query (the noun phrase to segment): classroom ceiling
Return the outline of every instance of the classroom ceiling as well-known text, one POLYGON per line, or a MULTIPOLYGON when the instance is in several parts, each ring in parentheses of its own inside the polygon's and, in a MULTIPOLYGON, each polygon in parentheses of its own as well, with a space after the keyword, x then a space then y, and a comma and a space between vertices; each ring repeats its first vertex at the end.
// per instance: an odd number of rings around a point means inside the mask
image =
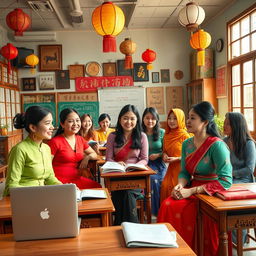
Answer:
MULTIPOLYGON (((27 31, 58 31, 81 30, 89 31, 93 29, 91 23, 91 18, 93 10, 104 2, 103 0, 14 0, 0 0, 0 24, 9 31, 12 31, 6 26, 5 16, 15 8, 22 8, 32 19, 32 27, 27 31), (79 15, 73 19, 75 22, 72 21, 72 17, 76 16, 79 15)), ((126 19, 125 27, 129 29, 147 29, 152 28, 156 29, 165 28, 182 28, 178 21, 178 13, 190 0, 113 0, 112 2, 119 6, 124 12, 126 19)), ((202 25, 206 24, 226 8, 237 0, 195 0, 205 11, 206 17, 202 25)))

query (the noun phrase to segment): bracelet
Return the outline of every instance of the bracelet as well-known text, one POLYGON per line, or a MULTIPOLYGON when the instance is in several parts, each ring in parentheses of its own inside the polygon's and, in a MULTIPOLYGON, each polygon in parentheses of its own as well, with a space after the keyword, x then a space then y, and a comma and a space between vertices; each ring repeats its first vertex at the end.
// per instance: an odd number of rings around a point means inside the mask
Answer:
POLYGON ((196 189, 196 194, 199 194, 200 192, 200 190, 201 186, 197 186, 196 189))

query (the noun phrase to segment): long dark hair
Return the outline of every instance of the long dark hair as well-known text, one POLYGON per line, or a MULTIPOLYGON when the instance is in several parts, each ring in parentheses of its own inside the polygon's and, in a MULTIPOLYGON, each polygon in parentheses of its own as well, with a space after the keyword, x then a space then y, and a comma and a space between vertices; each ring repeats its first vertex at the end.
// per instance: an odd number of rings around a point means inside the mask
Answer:
POLYGON ((243 114, 236 112, 228 112, 227 114, 226 112, 226 117, 229 121, 231 128, 231 134, 229 138, 231 139, 234 150, 235 155, 240 159, 243 159, 244 155, 244 150, 246 146, 246 141, 250 140, 254 141, 250 134, 246 120, 243 114))
POLYGON ((214 120, 215 111, 214 108, 211 103, 207 101, 203 101, 203 102, 197 104, 191 107, 196 114, 200 116, 202 122, 203 121, 208 121, 208 123, 206 129, 206 133, 214 137, 221 137, 218 131, 217 125, 216 124, 214 120))
POLYGON ((159 138, 160 128, 159 117, 158 113, 156 109, 152 107, 148 107, 150 108, 146 108, 143 113, 142 118, 142 128, 145 133, 147 133, 147 128, 144 123, 144 119, 145 115, 149 113, 153 115, 153 116, 156 120, 156 124, 153 128, 153 141, 157 141, 159 138))
POLYGON ((107 118, 108 118, 110 122, 111 120, 110 116, 106 113, 102 113, 99 117, 98 119, 98 123, 100 126, 100 122, 107 118))
MULTIPOLYGON (((73 112, 74 112, 79 116, 78 112, 75 109, 71 108, 65 108, 67 109, 63 109, 60 113, 59 117, 60 121, 60 124, 64 124, 65 120, 66 120, 68 115, 73 112)), ((55 135, 53 136, 55 137, 63 133, 64 131, 63 127, 60 125, 59 124, 58 130, 57 130, 55 135)))
POLYGON ((121 110, 119 114, 117 123, 116 128, 115 134, 116 134, 115 142, 118 148, 122 147, 124 144, 124 134, 123 129, 121 125, 121 117, 127 113, 128 112, 132 112, 136 115, 137 119, 137 123, 132 132, 132 143, 131 148, 134 149, 140 149, 142 148, 141 139, 141 134, 142 130, 141 125, 141 121, 138 110, 137 109, 134 105, 128 104, 129 105, 125 105, 121 110))
POLYGON ((13 124, 16 129, 20 129, 25 128, 25 130, 29 133, 31 133, 31 131, 29 127, 30 124, 37 126, 39 122, 45 118, 49 113, 52 113, 46 108, 44 108, 40 106, 32 106, 28 108, 25 113, 20 113, 16 114, 13 120, 13 124))
POLYGON ((81 123, 85 120, 86 117, 89 117, 92 123, 92 125, 88 131, 88 132, 86 135, 82 126, 82 123, 81 126, 81 130, 80 128, 79 134, 87 140, 91 138, 92 136, 93 138, 94 132, 94 127, 93 120, 90 114, 84 114, 79 118, 81 119, 81 123))

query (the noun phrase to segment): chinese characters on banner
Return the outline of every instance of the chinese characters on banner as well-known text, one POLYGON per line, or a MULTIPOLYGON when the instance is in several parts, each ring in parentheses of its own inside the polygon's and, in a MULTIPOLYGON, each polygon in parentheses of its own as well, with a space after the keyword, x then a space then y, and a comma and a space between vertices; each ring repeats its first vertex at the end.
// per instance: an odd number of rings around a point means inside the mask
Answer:
POLYGON ((129 76, 115 76, 113 77, 80 77, 75 79, 76 92, 77 91, 83 92, 86 91, 97 91, 97 88, 112 87, 113 87, 134 86, 133 79, 133 78, 129 76))
POLYGON ((90 92, 88 93, 59 93, 58 96, 58 102, 90 102, 94 102, 98 101, 98 99, 97 92, 90 92))

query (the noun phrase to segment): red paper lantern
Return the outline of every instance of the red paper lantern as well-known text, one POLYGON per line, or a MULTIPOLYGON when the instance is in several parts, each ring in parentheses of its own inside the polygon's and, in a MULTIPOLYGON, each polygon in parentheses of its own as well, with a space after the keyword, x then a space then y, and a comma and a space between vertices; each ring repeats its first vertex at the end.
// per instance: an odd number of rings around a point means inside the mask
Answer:
POLYGON ((6 16, 6 22, 9 28, 10 28, 15 31, 15 35, 17 36, 21 36, 23 35, 23 31, 27 30, 30 26, 31 24, 31 20, 28 14, 24 13, 22 9, 18 8, 17 8, 12 11, 6 16))
POLYGON ((153 67, 151 63, 154 61, 155 61, 156 57, 156 52, 150 49, 147 49, 146 51, 142 53, 142 57, 143 61, 147 62, 148 63, 147 68, 149 70, 151 70, 153 67))
POLYGON ((8 60, 8 72, 9 74, 11 69, 10 60, 16 58, 18 54, 18 52, 17 48, 10 43, 8 43, 8 44, 2 47, 1 50, 1 55, 8 60))

